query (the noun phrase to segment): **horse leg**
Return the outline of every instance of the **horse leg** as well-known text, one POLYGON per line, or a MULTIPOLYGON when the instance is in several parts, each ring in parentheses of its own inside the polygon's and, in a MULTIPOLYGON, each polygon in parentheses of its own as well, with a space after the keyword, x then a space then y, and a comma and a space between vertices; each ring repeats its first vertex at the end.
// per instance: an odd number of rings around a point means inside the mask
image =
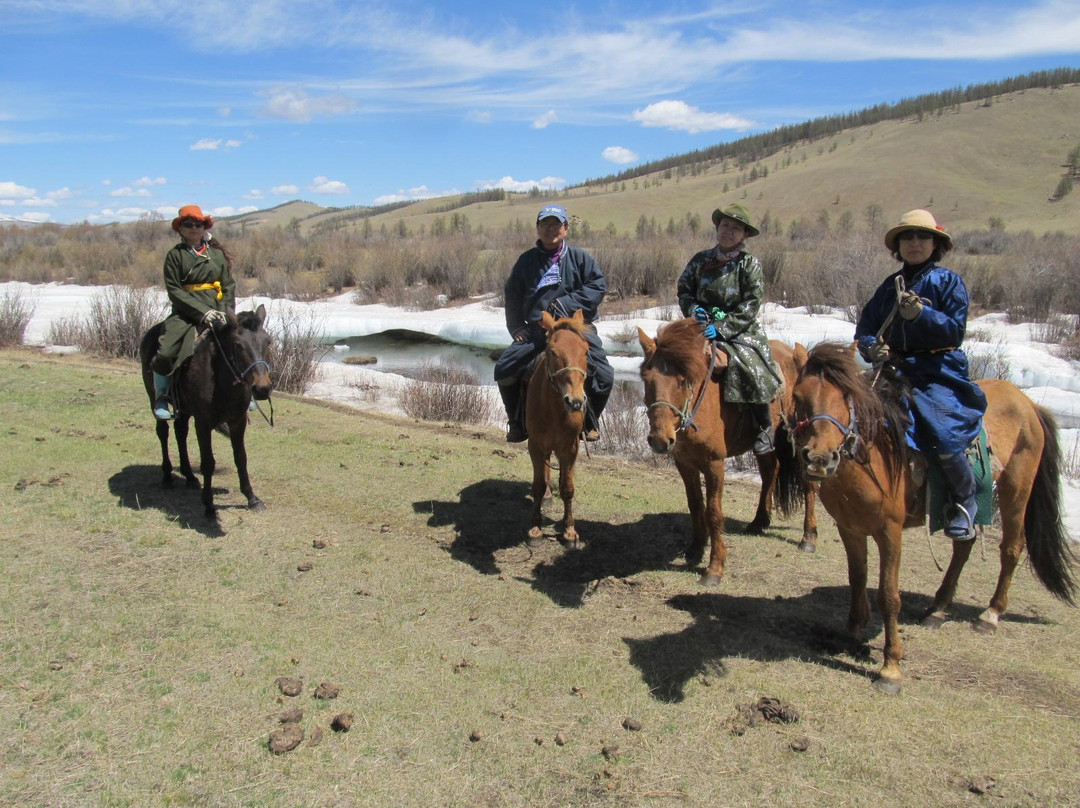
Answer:
POLYGON ((232 445, 233 456, 237 469, 241 490, 247 499, 249 509, 255 511, 265 511, 265 505, 262 500, 255 495, 249 479, 245 438, 247 419, 246 414, 229 424, 229 432, 232 445))
POLYGON ((1019 563, 1026 543, 1024 524, 1025 515, 1031 491, 1031 482, 1022 487, 1011 486, 1005 481, 999 481, 998 501, 1002 527, 1002 539, 999 550, 1000 566, 998 581, 989 605, 979 616, 973 627, 982 633, 994 633, 998 626, 999 618, 1007 611, 1009 590, 1015 570, 1019 563))
POLYGON ((757 509, 754 519, 747 526, 746 533, 754 535, 762 534, 771 523, 771 508, 779 471, 779 465, 775 453, 756 456, 761 481, 761 485, 757 509))
POLYGON ((160 443, 162 458, 162 486, 169 489, 173 484, 173 479, 172 474, 173 468, 169 454, 168 446, 169 430, 169 422, 164 420, 157 420, 155 430, 160 443))
POLYGON ((563 502, 563 542, 570 547, 577 548, 579 544, 579 536, 576 529, 573 513, 573 500, 575 491, 574 476, 574 468, 576 461, 578 444, 576 433, 568 449, 559 457, 560 469, 559 477, 560 495, 563 502))
POLYGON ((803 535, 798 548, 807 553, 814 553, 816 549, 818 533, 815 507, 816 501, 817 483, 807 483, 804 498, 804 512, 803 535))
POLYGON ((933 603, 921 621, 921 625, 931 628, 940 628, 947 619, 948 610, 954 600, 959 578, 964 567, 969 557, 974 541, 953 541, 953 548, 950 562, 942 581, 934 597, 933 603))
POLYGON ((697 468, 682 460, 677 453, 675 459, 677 469, 683 482, 691 521, 691 540, 685 551, 685 558, 688 566, 696 566, 703 560, 707 534, 704 500, 702 493, 700 475, 697 468))
POLYGON ((722 459, 709 462, 705 475, 705 493, 706 501, 705 516, 711 543, 710 562, 699 582, 704 586, 711 587, 719 584, 724 572, 727 550, 723 537, 724 529, 724 519, 722 503, 724 480, 724 463, 722 459))
POLYGON ((198 488, 200 484, 192 469, 188 449, 188 441, 190 422, 190 415, 177 413, 173 422, 173 429, 178 451, 180 473, 185 479, 187 488, 198 488))
POLYGON ((856 643, 861 643, 864 630, 869 618, 869 605, 867 595, 867 536, 846 531, 838 526, 847 559, 850 601, 846 631, 856 643))
POLYGON ((874 537, 877 544, 880 564, 878 591, 878 604, 883 620, 885 634, 884 659, 875 687, 891 695, 899 694, 901 687, 900 661, 903 657, 903 649, 898 626, 898 619, 901 605, 898 581, 902 541, 902 524, 887 523, 874 537))
POLYGON ((542 522, 542 506, 546 495, 549 489, 550 469, 550 453, 541 450, 534 440, 530 438, 529 445, 529 452, 533 469, 533 477, 531 490, 532 498, 532 525, 528 532, 527 545, 533 547, 543 545, 542 522))
POLYGON ((200 420, 196 420, 196 431, 200 453, 200 470, 203 476, 202 491, 202 501, 204 508, 204 515, 208 518, 216 518, 216 509, 213 502, 212 479, 215 468, 215 461, 212 448, 212 426, 200 420))

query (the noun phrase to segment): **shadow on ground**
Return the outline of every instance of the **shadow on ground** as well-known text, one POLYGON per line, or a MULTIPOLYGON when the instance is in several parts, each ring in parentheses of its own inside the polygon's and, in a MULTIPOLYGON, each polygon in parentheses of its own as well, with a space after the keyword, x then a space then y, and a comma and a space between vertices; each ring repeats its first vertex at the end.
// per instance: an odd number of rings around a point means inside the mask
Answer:
MULTIPOLYGON (((110 493, 119 499, 118 505, 135 510, 155 509, 183 528, 196 531, 210 538, 221 538, 226 534, 217 520, 204 517, 200 488, 187 486, 182 478, 176 476, 172 487, 163 487, 161 467, 154 465, 130 465, 110 477, 108 483, 110 493)), ((214 487, 215 504, 219 511, 237 507, 247 510, 246 500, 241 506, 222 503, 218 498, 228 493, 228 489, 214 487)))

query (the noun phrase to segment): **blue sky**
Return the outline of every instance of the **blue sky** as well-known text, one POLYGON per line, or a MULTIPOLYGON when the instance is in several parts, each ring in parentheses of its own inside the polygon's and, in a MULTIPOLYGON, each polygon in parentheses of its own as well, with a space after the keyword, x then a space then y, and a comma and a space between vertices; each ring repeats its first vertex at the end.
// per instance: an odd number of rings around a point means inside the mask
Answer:
POLYGON ((129 221, 152 212, 171 219, 180 205, 195 203, 220 216, 302 199, 326 206, 368 205, 491 188, 557 188, 782 125, 935 91, 1062 66, 1080 66, 1080 1, 1038 0, 1031 2, 866 3, 836 0, 713 3, 702 0, 528 4, 516 2, 346 2, 335 0, 205 0, 181 3, 170 0, 0 0, 0 217, 67 223, 129 221))

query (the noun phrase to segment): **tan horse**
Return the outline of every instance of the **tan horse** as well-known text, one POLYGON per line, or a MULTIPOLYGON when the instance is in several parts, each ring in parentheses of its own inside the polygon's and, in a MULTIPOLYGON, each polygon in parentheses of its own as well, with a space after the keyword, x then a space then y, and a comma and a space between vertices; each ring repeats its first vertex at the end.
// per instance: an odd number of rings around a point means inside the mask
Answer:
MULTIPOLYGON (((904 433, 906 415, 898 403, 899 390, 889 394, 890 378, 886 369, 880 395, 855 362, 854 347, 824 342, 808 353, 798 345, 794 357, 800 374, 793 390, 795 458, 782 458, 784 475, 796 462, 805 478, 820 483, 820 499, 836 522, 847 553, 851 598, 847 631, 859 640, 868 621, 867 582, 867 535, 875 539, 880 560, 878 598, 885 629, 884 661, 876 685, 891 694, 900 691, 902 647, 898 629, 900 598, 898 579, 903 528, 922 525, 925 519, 925 461, 910 464, 904 433)), ((999 582, 989 606, 980 616, 976 627, 992 632, 1007 607, 1009 585, 1026 543, 1034 574, 1053 595, 1071 604, 1077 589, 1069 568, 1071 554, 1061 520, 1059 446, 1054 418, 1010 382, 993 379, 978 382, 989 403, 983 419, 992 453, 1002 527, 999 582)), ((974 541, 954 541, 952 560, 923 623, 940 626, 955 595, 958 580, 974 541)))
MULTIPOLYGON (((723 574, 727 551, 724 541, 724 516, 722 506, 725 458, 748 452, 758 431, 750 412, 743 406, 722 401, 721 385, 710 371, 711 360, 700 324, 691 317, 663 325, 653 341, 639 327, 638 334, 645 358, 640 369, 650 428, 647 442, 656 454, 671 453, 684 485, 692 523, 692 540, 686 551, 686 562, 694 566, 703 560, 707 537, 710 542, 710 559, 700 582, 706 586, 717 586, 723 574), (701 490, 701 477, 705 479, 705 498, 701 490)), ((747 527, 747 533, 762 533, 770 524, 778 470, 776 452, 757 458, 762 485, 755 517, 747 527)), ((779 398, 772 403, 773 427, 782 425, 782 412, 790 411, 790 391, 796 375, 791 348, 776 341, 770 341, 771 351, 785 379, 779 398)), ((813 553, 817 535, 813 488, 808 486, 805 495, 804 533, 799 547, 813 553)), ((783 492, 774 498, 785 513, 794 503, 783 492)))
POLYGON ((542 504, 551 489, 551 455, 556 455, 559 473, 559 491, 563 506, 563 543, 576 547, 579 538, 573 517, 574 472, 587 404, 585 389, 588 344, 583 334, 592 329, 579 309, 571 318, 554 319, 548 312, 543 313, 541 325, 547 336, 546 347, 530 376, 526 394, 526 428, 528 435, 528 448, 533 468, 532 496, 533 500, 532 522, 527 543, 534 546, 542 542, 542 504))

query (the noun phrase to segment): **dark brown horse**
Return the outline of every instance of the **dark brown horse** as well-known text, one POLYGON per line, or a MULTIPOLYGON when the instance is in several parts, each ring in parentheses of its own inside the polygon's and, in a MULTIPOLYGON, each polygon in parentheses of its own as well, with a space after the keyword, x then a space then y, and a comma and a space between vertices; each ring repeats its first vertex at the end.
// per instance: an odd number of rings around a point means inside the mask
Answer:
POLYGON ((529 436, 528 447, 533 469, 532 494, 532 524, 528 536, 528 544, 535 545, 542 541, 542 504, 550 489, 551 455, 556 455, 559 473, 559 491, 563 506, 563 542, 575 547, 579 538, 573 517, 574 471, 587 403, 585 389, 588 344, 583 333, 590 328, 579 309, 571 318, 555 319, 545 311, 540 325, 546 333, 546 346, 530 375, 526 396, 526 428, 529 436))
MULTIPOLYGON (((671 452, 684 485, 692 522, 692 540, 685 553, 688 564, 696 565, 702 561, 707 537, 711 545, 709 562, 700 583, 715 587, 723 576, 726 554, 722 500, 726 459, 749 451, 758 430, 750 413, 744 406, 723 401, 721 384, 710 371, 709 353, 699 322, 691 318, 664 324, 653 341, 639 328, 638 333, 644 356, 641 371, 650 428, 648 443, 658 455, 671 452), (701 490, 701 476, 705 478, 705 498, 701 490)), ((773 500, 786 512, 795 504, 790 497, 776 495, 778 465, 775 452, 757 458, 762 485, 755 517, 747 527, 747 533, 761 533, 770 525, 773 500)), ((782 425, 782 412, 790 411, 790 389, 796 375, 791 348, 777 341, 769 341, 773 356, 785 380, 779 397, 771 404, 774 427, 782 425)), ((805 490, 804 530, 800 548, 812 552, 816 544, 817 531, 812 487, 805 490)))
MULTIPOLYGON (((187 449, 189 419, 194 417, 200 453, 200 470, 203 476, 202 497, 205 515, 210 518, 217 516, 211 487, 215 461, 212 449, 212 433, 215 428, 227 428, 242 491, 251 510, 264 510, 264 504, 253 492, 248 475, 245 439, 250 399, 267 400, 271 390, 269 367, 264 358, 270 338, 263 328, 266 312, 261 304, 256 311, 229 315, 226 327, 202 332, 192 358, 175 371, 171 388, 176 410, 174 427, 181 472, 189 487, 197 487, 199 483, 192 470, 187 449)), ((141 341, 140 354, 144 385, 151 402, 156 398, 150 367, 163 325, 159 323, 148 331, 141 341)), ((155 426, 162 453, 163 486, 171 487, 173 480, 168 448, 169 421, 159 420, 155 426)))
MULTIPOLYGON (((880 562, 878 596, 885 632, 884 661, 876 685, 887 692, 899 693, 903 652, 898 629, 900 598, 898 579, 903 528, 925 524, 925 461, 909 462, 905 436, 906 413, 899 405, 900 392, 887 374, 881 395, 855 361, 854 347, 824 342, 808 353, 798 345, 794 357, 800 374, 793 390, 795 456, 782 456, 785 477, 796 463, 804 478, 820 483, 820 499, 836 522, 847 553, 851 599, 847 631, 859 640, 868 621, 867 582, 867 535, 875 538, 880 562)), ((1034 574, 1053 595, 1072 604, 1077 587, 1070 571, 1071 554, 1061 520, 1060 479, 1061 464, 1056 425, 1052 416, 1008 381, 992 379, 978 382, 989 403, 983 420, 991 449, 1002 527, 999 576, 996 591, 975 627, 992 632, 1008 605, 1008 588, 1026 544, 1034 574)), ((957 582, 975 541, 954 541, 952 560, 923 623, 939 626, 955 596, 957 582)))

